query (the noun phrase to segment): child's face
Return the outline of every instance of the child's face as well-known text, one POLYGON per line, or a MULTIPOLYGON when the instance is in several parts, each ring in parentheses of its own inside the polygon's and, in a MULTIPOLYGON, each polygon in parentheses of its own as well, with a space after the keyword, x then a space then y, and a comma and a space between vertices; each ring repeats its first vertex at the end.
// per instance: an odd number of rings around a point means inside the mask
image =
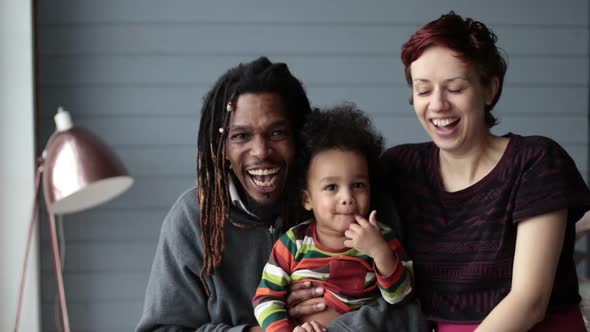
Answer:
POLYGON ((307 187, 303 194, 303 207, 313 212, 318 228, 333 233, 344 233, 352 223, 356 223, 355 215, 366 217, 370 204, 370 186, 368 166, 366 158, 360 153, 353 151, 347 151, 332 149, 317 153, 311 160, 308 172, 307 187))

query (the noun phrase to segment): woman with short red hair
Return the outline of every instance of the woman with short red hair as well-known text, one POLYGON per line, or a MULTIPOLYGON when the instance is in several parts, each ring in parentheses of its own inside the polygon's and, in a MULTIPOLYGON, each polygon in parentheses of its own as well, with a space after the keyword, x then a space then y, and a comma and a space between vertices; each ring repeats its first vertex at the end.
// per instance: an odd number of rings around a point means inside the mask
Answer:
POLYGON ((497 36, 482 23, 451 12, 423 26, 402 46, 402 56, 407 80, 412 90, 411 102, 418 118, 433 142, 397 146, 385 152, 383 158, 387 178, 405 228, 406 245, 414 263, 416 290, 424 312, 437 326, 439 331, 586 331, 580 311, 577 278, 573 258, 575 222, 590 208, 590 193, 573 161, 563 148, 551 139, 538 136, 522 136, 511 133, 498 137, 489 130, 498 122, 491 112, 500 97, 507 65, 496 45, 497 36))

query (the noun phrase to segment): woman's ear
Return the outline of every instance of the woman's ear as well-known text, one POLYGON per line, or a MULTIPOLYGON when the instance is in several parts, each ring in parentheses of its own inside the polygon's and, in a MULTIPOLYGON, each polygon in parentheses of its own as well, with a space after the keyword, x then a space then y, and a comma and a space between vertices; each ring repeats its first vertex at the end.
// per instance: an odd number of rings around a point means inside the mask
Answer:
POLYGON ((485 101, 485 105, 488 106, 492 103, 498 92, 499 88, 499 80, 497 77, 493 77, 486 89, 485 101))
POLYGON ((312 211, 311 199, 309 193, 308 194, 307 190, 303 190, 302 193, 302 205, 306 210, 311 211, 312 211))

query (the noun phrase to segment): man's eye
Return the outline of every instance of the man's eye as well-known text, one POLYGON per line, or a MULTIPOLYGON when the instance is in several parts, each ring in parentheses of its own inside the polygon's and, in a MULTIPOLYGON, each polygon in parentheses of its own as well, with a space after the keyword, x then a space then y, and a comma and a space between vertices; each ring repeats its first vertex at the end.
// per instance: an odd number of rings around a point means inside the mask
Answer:
POLYGON ((230 136, 230 139, 233 140, 242 140, 246 139, 247 135, 248 134, 242 133, 236 133, 238 134, 234 134, 230 136))
POLYGON ((430 92, 430 90, 416 90, 416 95, 420 96, 424 96, 429 94, 430 92))
POLYGON ((271 133, 271 136, 282 136, 286 135, 286 132, 283 130, 276 130, 271 133))
POLYGON ((282 130, 276 130, 271 132, 271 136, 270 134, 271 139, 282 139, 288 136, 288 132, 286 130, 280 129, 282 130))

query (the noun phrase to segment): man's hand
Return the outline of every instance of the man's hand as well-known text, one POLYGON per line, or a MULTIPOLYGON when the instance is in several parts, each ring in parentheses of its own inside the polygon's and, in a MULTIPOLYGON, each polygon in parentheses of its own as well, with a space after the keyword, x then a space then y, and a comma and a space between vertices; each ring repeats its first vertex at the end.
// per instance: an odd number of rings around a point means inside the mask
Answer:
POLYGON ((295 283, 291 284, 289 294, 287 298, 287 303, 288 313, 291 318, 297 319, 303 316, 323 311, 326 307, 323 297, 324 289, 321 287, 312 286, 310 282, 304 282, 302 283, 295 283))

